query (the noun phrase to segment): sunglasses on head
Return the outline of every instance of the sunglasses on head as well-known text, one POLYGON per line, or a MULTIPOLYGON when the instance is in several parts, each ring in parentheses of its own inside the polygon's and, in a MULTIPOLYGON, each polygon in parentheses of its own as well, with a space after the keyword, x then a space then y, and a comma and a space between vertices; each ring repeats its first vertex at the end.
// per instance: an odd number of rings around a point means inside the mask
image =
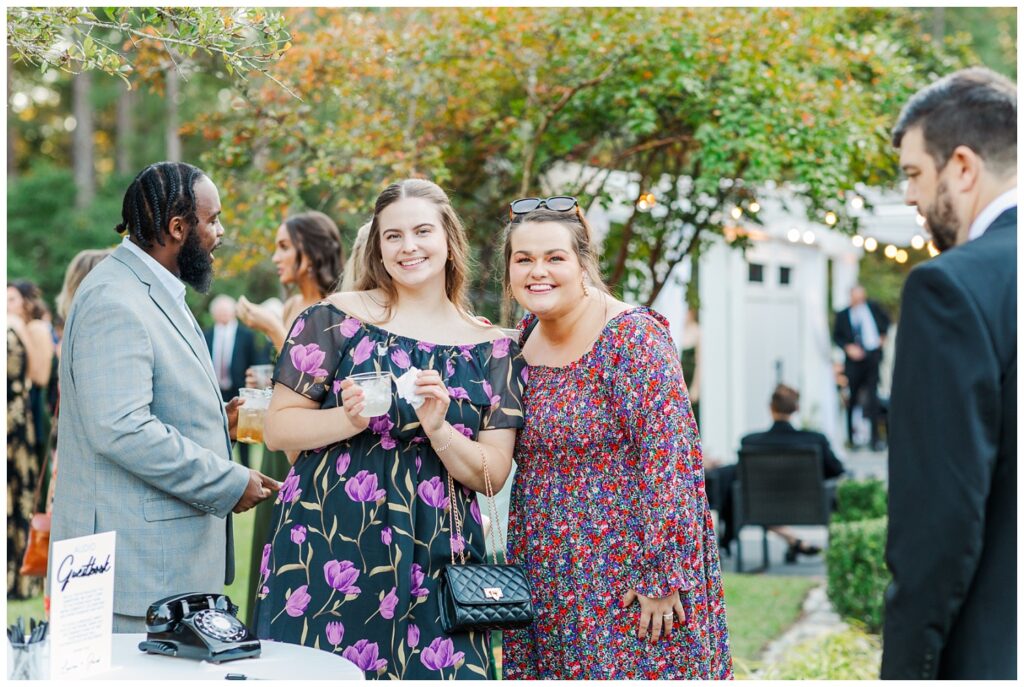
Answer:
POLYGON ((546 198, 523 198, 512 201, 509 206, 509 218, 514 220, 518 216, 543 208, 558 212, 568 212, 579 206, 576 197, 564 196, 553 196, 546 198))

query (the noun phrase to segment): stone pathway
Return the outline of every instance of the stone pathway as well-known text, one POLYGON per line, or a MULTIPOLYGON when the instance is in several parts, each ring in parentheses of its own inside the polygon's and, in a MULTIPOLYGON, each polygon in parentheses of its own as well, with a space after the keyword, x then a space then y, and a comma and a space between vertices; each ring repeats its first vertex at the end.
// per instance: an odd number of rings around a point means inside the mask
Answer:
POLYGON ((770 643, 761 656, 760 663, 762 667, 751 674, 751 679, 759 679, 766 670, 784 658, 788 652, 806 641, 823 637, 831 633, 846 629, 846 625, 834 611, 827 597, 825 586, 821 585, 811 589, 804 602, 801 617, 784 633, 770 643))

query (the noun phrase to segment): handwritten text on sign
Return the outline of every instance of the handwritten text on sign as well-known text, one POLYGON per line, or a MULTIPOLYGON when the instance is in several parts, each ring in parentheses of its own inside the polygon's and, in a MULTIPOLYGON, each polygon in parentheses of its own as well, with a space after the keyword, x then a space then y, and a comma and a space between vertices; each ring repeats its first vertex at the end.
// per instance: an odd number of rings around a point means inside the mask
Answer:
POLYGON ((51 554, 50 580, 51 598, 50 641, 51 679, 78 678, 110 669, 112 653, 112 627, 115 551, 115 531, 54 542, 51 554))

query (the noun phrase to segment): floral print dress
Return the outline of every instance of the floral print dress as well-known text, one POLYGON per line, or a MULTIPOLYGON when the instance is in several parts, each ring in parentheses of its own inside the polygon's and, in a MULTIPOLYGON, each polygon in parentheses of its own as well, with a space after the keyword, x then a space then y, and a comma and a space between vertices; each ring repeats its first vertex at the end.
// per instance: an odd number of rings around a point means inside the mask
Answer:
MULTIPOLYGON (((456 483, 458 508, 462 515, 464 540, 451 541, 447 472, 423 432, 413 409, 394 389, 389 413, 372 419, 367 430, 339 443, 301 452, 285 480, 275 503, 270 542, 264 546, 256 616, 258 637, 310 646, 342 655, 359 666, 370 679, 480 679, 492 676, 489 636, 480 632, 446 635, 441 629, 436 591, 439 575, 455 551, 464 548, 473 562, 483 562, 485 550, 480 511, 474 492, 456 483)), ((327 302, 309 307, 295 322, 277 364, 274 380, 330 409, 341 406, 341 381, 351 374, 387 369, 397 377, 411 368, 439 370, 452 400, 446 417, 456 430, 475 440, 482 430, 521 427, 524 363, 516 343, 508 337, 474 345, 442 345, 406 338, 351 317, 327 302)))
MULTIPOLYGON (((509 535, 510 560, 524 565, 531 583, 537 619, 529 628, 504 633, 504 672, 506 679, 729 679, 732 673, 718 550, 705 492, 700 441, 666 319, 648 308, 635 308, 611 318, 590 352, 565 367, 531 366, 524 402, 527 421, 516 442, 517 469, 511 495, 509 535), (639 602, 623 610, 620 600, 630 588, 645 596, 662 597, 678 588, 687 622, 656 643, 638 639, 639 602)), ((530 315, 520 325, 523 342, 537 321, 530 315)))
POLYGON ((24 345, 13 329, 7 328, 7 595, 8 599, 25 599, 38 595, 43 590, 43 578, 21 575, 20 570, 28 542, 30 521, 37 508, 34 497, 40 469, 36 438, 29 400, 29 383, 27 369, 27 353, 24 345))

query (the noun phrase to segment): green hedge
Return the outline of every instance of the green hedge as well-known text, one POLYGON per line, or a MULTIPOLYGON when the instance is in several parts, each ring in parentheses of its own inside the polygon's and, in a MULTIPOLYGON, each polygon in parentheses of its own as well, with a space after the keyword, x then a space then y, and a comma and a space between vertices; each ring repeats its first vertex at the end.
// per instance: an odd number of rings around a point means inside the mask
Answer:
POLYGON ((851 480, 842 481, 838 486, 836 495, 837 501, 837 511, 831 522, 850 522, 882 518, 887 516, 887 495, 886 484, 881 480, 875 479, 861 481, 851 480))
POLYGON ((851 522, 837 522, 830 525, 830 544, 826 554, 828 584, 827 591, 834 608, 844 619, 860 621, 870 632, 881 633, 883 616, 885 590, 891 579, 884 560, 887 526, 887 518, 851 522))

